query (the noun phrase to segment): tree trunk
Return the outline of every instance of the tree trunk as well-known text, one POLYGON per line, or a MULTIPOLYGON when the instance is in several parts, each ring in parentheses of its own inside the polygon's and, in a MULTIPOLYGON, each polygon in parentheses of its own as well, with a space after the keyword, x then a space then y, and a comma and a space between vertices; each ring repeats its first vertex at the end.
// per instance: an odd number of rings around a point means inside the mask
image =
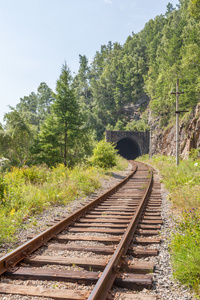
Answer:
POLYGON ((65 136, 64 149, 64 165, 66 168, 67 164, 66 162, 67 160, 67 132, 65 132, 65 136))

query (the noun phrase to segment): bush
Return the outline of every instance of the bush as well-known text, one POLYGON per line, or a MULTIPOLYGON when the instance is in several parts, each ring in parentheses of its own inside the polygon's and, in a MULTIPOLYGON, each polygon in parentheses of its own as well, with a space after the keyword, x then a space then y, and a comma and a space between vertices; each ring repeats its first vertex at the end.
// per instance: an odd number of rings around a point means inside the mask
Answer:
POLYGON ((189 158, 190 158, 194 161, 195 160, 199 157, 200 153, 200 148, 192 148, 190 152, 189 153, 189 158))
POLYGON ((34 184, 41 184, 45 182, 47 178, 48 170, 48 168, 44 165, 39 166, 41 167, 35 166, 30 167, 26 166, 20 169, 22 173, 22 177, 26 180, 24 181, 27 182, 34 184))
POLYGON ((91 157, 91 161, 92 165, 98 166, 105 169, 108 168, 112 167, 117 165, 117 151, 112 144, 103 140, 98 143, 93 151, 93 156, 91 157))
POLYGON ((6 190, 7 186, 6 185, 3 177, 0 177, 0 205, 3 204, 4 194, 4 193, 6 190))

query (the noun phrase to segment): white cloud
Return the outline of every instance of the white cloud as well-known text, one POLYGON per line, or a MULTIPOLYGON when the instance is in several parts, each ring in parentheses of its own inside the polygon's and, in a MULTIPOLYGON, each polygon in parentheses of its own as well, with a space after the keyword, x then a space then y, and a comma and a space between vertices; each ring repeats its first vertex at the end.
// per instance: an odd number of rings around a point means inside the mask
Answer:
POLYGON ((105 3, 112 4, 112 1, 110 0, 103 0, 105 3))

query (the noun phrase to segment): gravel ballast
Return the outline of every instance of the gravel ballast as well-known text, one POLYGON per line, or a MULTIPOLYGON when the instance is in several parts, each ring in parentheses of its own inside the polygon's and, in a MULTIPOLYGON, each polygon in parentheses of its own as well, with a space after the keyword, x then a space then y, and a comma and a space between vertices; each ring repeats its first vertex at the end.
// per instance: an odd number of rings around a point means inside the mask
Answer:
MULTIPOLYGON (((153 245, 147 248, 157 248, 159 251, 159 255, 155 257, 149 257, 136 260, 147 261, 153 261, 156 266, 155 270, 153 274, 153 287, 150 291, 145 289, 138 293, 129 291, 125 289, 121 289, 115 288, 114 290, 116 293, 115 300, 120 300, 131 299, 131 295, 134 297, 137 293, 138 299, 142 299, 140 295, 147 296, 150 298, 146 300, 151 300, 151 296, 156 296, 158 300, 189 300, 196 299, 194 295, 190 291, 187 287, 181 285, 177 282, 174 281, 173 277, 172 266, 171 266, 169 249, 170 239, 172 234, 175 230, 175 224, 173 220, 173 213, 172 206, 168 198, 168 193, 163 184, 161 184, 162 206, 162 214, 161 212, 163 223, 160 233, 161 239, 161 243, 157 245, 153 245)), ((155 173, 154 177, 159 176, 159 175, 155 173)))
MULTIPOLYGON (((170 300, 183 300, 196 299, 185 286, 181 286, 172 279, 172 270, 170 262, 169 244, 170 240, 170 236, 174 229, 174 223, 171 217, 172 213, 171 205, 167 197, 167 192, 162 185, 161 194, 162 192, 162 215, 163 223, 161 231, 161 236, 162 240, 161 244, 156 246, 159 250, 159 255, 156 257, 147 258, 146 260, 150 260, 154 262, 156 266, 155 273, 153 274, 154 280, 153 289, 150 291, 145 289, 137 295, 142 294, 149 297, 155 295, 157 299, 170 300)), ((130 173, 130 165, 128 171, 122 171, 117 173, 113 173, 113 177, 103 180, 101 188, 90 196, 83 198, 77 199, 65 206, 55 206, 47 210, 41 215, 36 217, 37 222, 37 226, 32 226, 19 232, 19 240, 16 244, 5 245, 0 249, 3 255, 9 249, 16 247, 27 241, 27 236, 38 234, 42 228, 44 231, 48 226, 45 224, 51 223, 54 219, 69 215, 80 207, 106 191, 119 182, 130 173)), ((41 281, 34 281, 30 280, 26 282, 18 280, 13 280, 2 278, 1 282, 8 283, 19 284, 23 285, 24 284, 28 285, 67 289, 84 290, 92 290, 93 286, 84 286, 74 283, 69 283, 41 281)), ((131 299, 131 295, 135 295, 137 294, 125 289, 119 289, 115 288, 114 290, 116 293, 115 299, 121 300, 122 299, 131 299)), ((0 295, 0 299, 7 300, 37 300, 41 299, 37 297, 14 295, 0 295)), ((69 251, 65 251, 64 256, 76 255, 69 251)), ((53 255, 53 251, 45 250, 47 255, 53 255)), ((88 241, 88 245, 92 245, 90 241, 88 241)), ((87 253, 88 257, 93 254, 87 253)), ((87 241, 83 243, 87 245, 87 241)), ((87 254, 83 253, 83 257, 87 254)), ((49 298, 41 298, 45 300, 49 298)), ((106 257, 102 255, 101 258, 106 257)), ((62 256, 62 250, 60 254, 62 256)))

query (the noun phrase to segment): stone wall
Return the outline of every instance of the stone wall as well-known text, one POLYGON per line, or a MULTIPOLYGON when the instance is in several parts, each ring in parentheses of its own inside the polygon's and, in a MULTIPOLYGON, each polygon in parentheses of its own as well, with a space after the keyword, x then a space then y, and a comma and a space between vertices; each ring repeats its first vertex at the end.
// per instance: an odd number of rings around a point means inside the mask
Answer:
POLYGON ((140 150, 140 153, 141 155, 149 153, 149 131, 142 132, 138 131, 112 131, 108 130, 107 132, 106 130, 106 141, 117 144, 119 141, 125 138, 129 138, 133 140, 138 146, 140 150))

